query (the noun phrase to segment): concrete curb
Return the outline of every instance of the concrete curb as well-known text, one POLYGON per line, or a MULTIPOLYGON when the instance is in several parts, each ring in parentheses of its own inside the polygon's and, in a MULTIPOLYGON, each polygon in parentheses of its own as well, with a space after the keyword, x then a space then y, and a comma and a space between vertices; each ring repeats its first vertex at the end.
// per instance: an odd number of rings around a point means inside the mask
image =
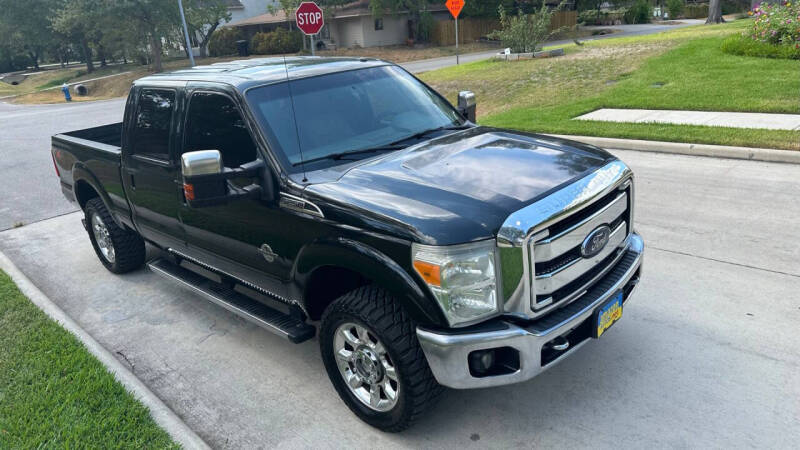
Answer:
POLYGON ((794 164, 800 164, 800 151, 742 147, 668 142, 626 139, 565 135, 551 135, 551 136, 579 141, 600 147, 610 149, 632 150, 663 153, 713 157, 720 158, 737 159, 794 164))
POLYGON ((121 384, 150 410, 150 414, 158 425, 165 429, 172 438, 186 449, 209 449, 210 447, 193 431, 165 404, 109 352, 75 322, 32 283, 13 263, 7 256, 0 252, 0 268, 8 274, 23 294, 52 319, 79 339, 91 354, 95 356, 114 376, 121 384))

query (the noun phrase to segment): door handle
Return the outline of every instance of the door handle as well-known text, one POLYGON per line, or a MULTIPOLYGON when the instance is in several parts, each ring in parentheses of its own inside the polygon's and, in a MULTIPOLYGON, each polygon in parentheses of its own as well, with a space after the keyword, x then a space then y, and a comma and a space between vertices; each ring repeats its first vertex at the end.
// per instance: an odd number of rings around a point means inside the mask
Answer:
POLYGON ((134 190, 136 189, 135 178, 133 173, 129 173, 130 181, 131 188, 134 190))

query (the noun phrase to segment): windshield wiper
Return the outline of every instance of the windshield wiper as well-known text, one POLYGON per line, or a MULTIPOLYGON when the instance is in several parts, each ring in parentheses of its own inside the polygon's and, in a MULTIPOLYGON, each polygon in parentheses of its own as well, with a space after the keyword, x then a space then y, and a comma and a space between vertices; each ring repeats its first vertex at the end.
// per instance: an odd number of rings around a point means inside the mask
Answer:
POLYGON ((471 125, 463 124, 462 125, 442 126, 421 131, 412 135, 391 143, 391 145, 396 145, 402 142, 415 139, 419 139, 429 134, 439 131, 447 131, 464 130, 472 127, 471 125))
POLYGON ((392 144, 380 146, 356 150, 334 153, 291 164, 295 166, 326 160, 340 160, 348 156, 376 152, 398 150, 407 147, 406 145, 401 145, 394 143, 390 143, 392 144))

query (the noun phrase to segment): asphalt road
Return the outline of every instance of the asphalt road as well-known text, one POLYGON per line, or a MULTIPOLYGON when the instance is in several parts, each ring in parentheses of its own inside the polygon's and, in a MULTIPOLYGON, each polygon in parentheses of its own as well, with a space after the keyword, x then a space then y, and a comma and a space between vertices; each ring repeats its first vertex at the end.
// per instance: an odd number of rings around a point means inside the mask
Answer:
POLYGON ((54 134, 113 123, 121 121, 125 99, 107 101, 50 105, 22 106, 0 102, 0 179, 0 230, 8 229, 19 223, 27 224, 77 210, 76 206, 67 202, 60 193, 60 188, 50 154, 50 137, 54 134))
MULTIPOLYGON (((219 448, 510 448, 550 447, 637 448, 796 448, 800 438, 800 243, 795 236, 800 217, 798 166, 722 159, 616 151, 636 172, 636 224, 647 243, 643 280, 634 298, 626 305, 622 320, 604 335, 540 377, 523 384, 475 391, 447 391, 440 403, 412 429, 402 434, 383 434, 359 422, 340 401, 326 377, 315 340, 295 346, 144 270, 124 276, 110 275, 95 258, 77 212, 0 233, 0 248, 54 301, 124 363, 212 446, 219 448)), ((56 184, 50 173, 45 184, 56 184)))

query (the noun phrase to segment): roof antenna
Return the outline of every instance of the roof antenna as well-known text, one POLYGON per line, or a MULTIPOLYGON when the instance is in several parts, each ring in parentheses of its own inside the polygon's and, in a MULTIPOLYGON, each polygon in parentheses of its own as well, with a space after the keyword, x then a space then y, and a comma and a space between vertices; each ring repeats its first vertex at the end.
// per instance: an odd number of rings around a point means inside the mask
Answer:
POLYGON ((288 66, 286 60, 286 54, 282 53, 286 77, 286 81, 290 100, 291 104, 291 108, 296 135, 298 148, 301 157, 301 161, 303 169, 303 177, 302 182, 304 183, 308 182, 305 167, 305 159, 303 155, 296 115, 295 108, 288 69, 288 66))

